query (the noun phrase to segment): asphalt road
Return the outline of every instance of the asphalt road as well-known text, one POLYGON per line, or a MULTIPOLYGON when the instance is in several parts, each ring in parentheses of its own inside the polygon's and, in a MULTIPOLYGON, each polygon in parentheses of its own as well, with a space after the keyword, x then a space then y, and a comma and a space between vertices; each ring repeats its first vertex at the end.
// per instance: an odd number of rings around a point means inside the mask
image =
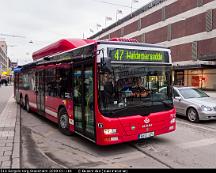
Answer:
POLYGON ((22 110, 21 115, 21 122, 22 128, 21 132, 22 138, 22 167, 25 168, 140 168, 216 168, 216 149, 216 121, 204 122, 197 124, 190 123, 185 119, 177 118, 177 130, 174 132, 138 142, 133 142, 104 147, 98 146, 78 135, 74 135, 69 137, 64 135, 59 132, 57 126, 44 118, 36 114, 30 114, 22 110))

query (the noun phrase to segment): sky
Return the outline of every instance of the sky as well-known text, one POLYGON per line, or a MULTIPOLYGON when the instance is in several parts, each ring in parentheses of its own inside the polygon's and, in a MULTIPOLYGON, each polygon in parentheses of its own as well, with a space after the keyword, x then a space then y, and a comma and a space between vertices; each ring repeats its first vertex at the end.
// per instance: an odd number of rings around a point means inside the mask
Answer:
POLYGON ((19 65, 28 63, 32 61, 32 53, 45 46, 64 38, 87 38, 105 28, 113 23, 116 22, 116 14, 117 10, 121 10, 122 14, 118 13, 117 18, 120 19, 139 8, 152 1, 153 0, 0 0, 0 40, 6 41, 8 48, 8 57, 14 62, 18 62, 19 65), (110 17, 113 19, 105 22, 105 17, 110 17), (97 27, 98 23, 102 27, 97 27), (132 9, 130 8, 132 3, 132 9))

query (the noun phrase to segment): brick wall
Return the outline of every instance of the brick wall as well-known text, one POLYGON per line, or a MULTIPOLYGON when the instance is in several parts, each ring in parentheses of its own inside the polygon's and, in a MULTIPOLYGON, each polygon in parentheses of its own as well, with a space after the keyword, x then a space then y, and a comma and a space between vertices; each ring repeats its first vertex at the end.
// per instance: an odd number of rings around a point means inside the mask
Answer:
POLYGON ((168 5, 165 9, 166 17, 167 19, 176 15, 192 9, 197 7, 197 0, 178 0, 178 1, 172 4, 168 5))
POLYGON ((185 44, 171 47, 171 52, 172 60, 173 62, 180 61, 187 61, 192 59, 192 44, 190 43, 186 44, 185 44))
POLYGON ((146 42, 149 43, 154 43, 152 44, 162 42, 167 40, 167 25, 166 27, 160 28, 156 30, 152 31, 148 33, 146 33, 146 42))
POLYGON ((208 3, 216 0, 179 0, 169 5, 165 6, 139 19, 136 17, 133 22, 113 32, 104 37, 125 37, 129 35, 133 38, 137 39, 140 42, 153 43, 171 43, 167 45, 171 48, 172 54, 173 62, 180 61, 187 61, 201 57, 206 56, 210 56, 216 54, 216 38, 209 39, 202 36, 202 37, 197 36, 192 39, 188 36, 192 36, 195 34, 205 34, 205 36, 214 36, 212 30, 216 29, 216 7, 212 5, 212 26, 209 22, 209 9, 204 10, 204 5, 208 3), (176 16, 184 12, 191 15, 191 17, 186 16, 181 19, 176 16), (192 14, 194 13, 189 10, 194 10, 197 14, 192 14), (188 40, 184 43, 184 37, 188 40), (148 27, 147 31, 146 33, 144 29, 148 27), (182 43, 177 43, 179 39, 182 43), (165 26, 163 22, 167 22, 165 26), (156 25, 159 21, 158 27, 156 25), (195 45, 195 48, 191 45, 195 45), (171 21, 169 25, 169 20, 171 21))
POLYGON ((203 40, 198 42, 198 57, 209 56, 216 55, 216 38, 212 38, 212 39, 203 40))

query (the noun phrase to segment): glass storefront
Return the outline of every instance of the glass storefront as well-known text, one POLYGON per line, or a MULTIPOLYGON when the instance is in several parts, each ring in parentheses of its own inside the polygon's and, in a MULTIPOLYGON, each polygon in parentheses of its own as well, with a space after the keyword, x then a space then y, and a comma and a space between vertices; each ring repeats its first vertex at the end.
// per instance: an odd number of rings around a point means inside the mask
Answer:
POLYGON ((216 90, 216 69, 212 69, 195 69, 179 70, 175 70, 174 73, 174 85, 183 86, 191 86, 208 90, 216 90))

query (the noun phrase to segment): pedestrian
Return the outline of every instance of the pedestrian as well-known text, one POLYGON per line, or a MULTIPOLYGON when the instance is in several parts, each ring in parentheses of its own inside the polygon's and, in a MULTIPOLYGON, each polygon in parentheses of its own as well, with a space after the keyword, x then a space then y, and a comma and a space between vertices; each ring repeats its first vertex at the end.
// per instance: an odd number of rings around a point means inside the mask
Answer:
POLYGON ((1 82, 2 86, 4 83, 6 87, 8 84, 7 85, 7 80, 6 76, 2 76, 1 78, 1 82))
POLYGON ((10 84, 9 80, 9 76, 8 75, 6 79, 7 81, 8 86, 10 84))

